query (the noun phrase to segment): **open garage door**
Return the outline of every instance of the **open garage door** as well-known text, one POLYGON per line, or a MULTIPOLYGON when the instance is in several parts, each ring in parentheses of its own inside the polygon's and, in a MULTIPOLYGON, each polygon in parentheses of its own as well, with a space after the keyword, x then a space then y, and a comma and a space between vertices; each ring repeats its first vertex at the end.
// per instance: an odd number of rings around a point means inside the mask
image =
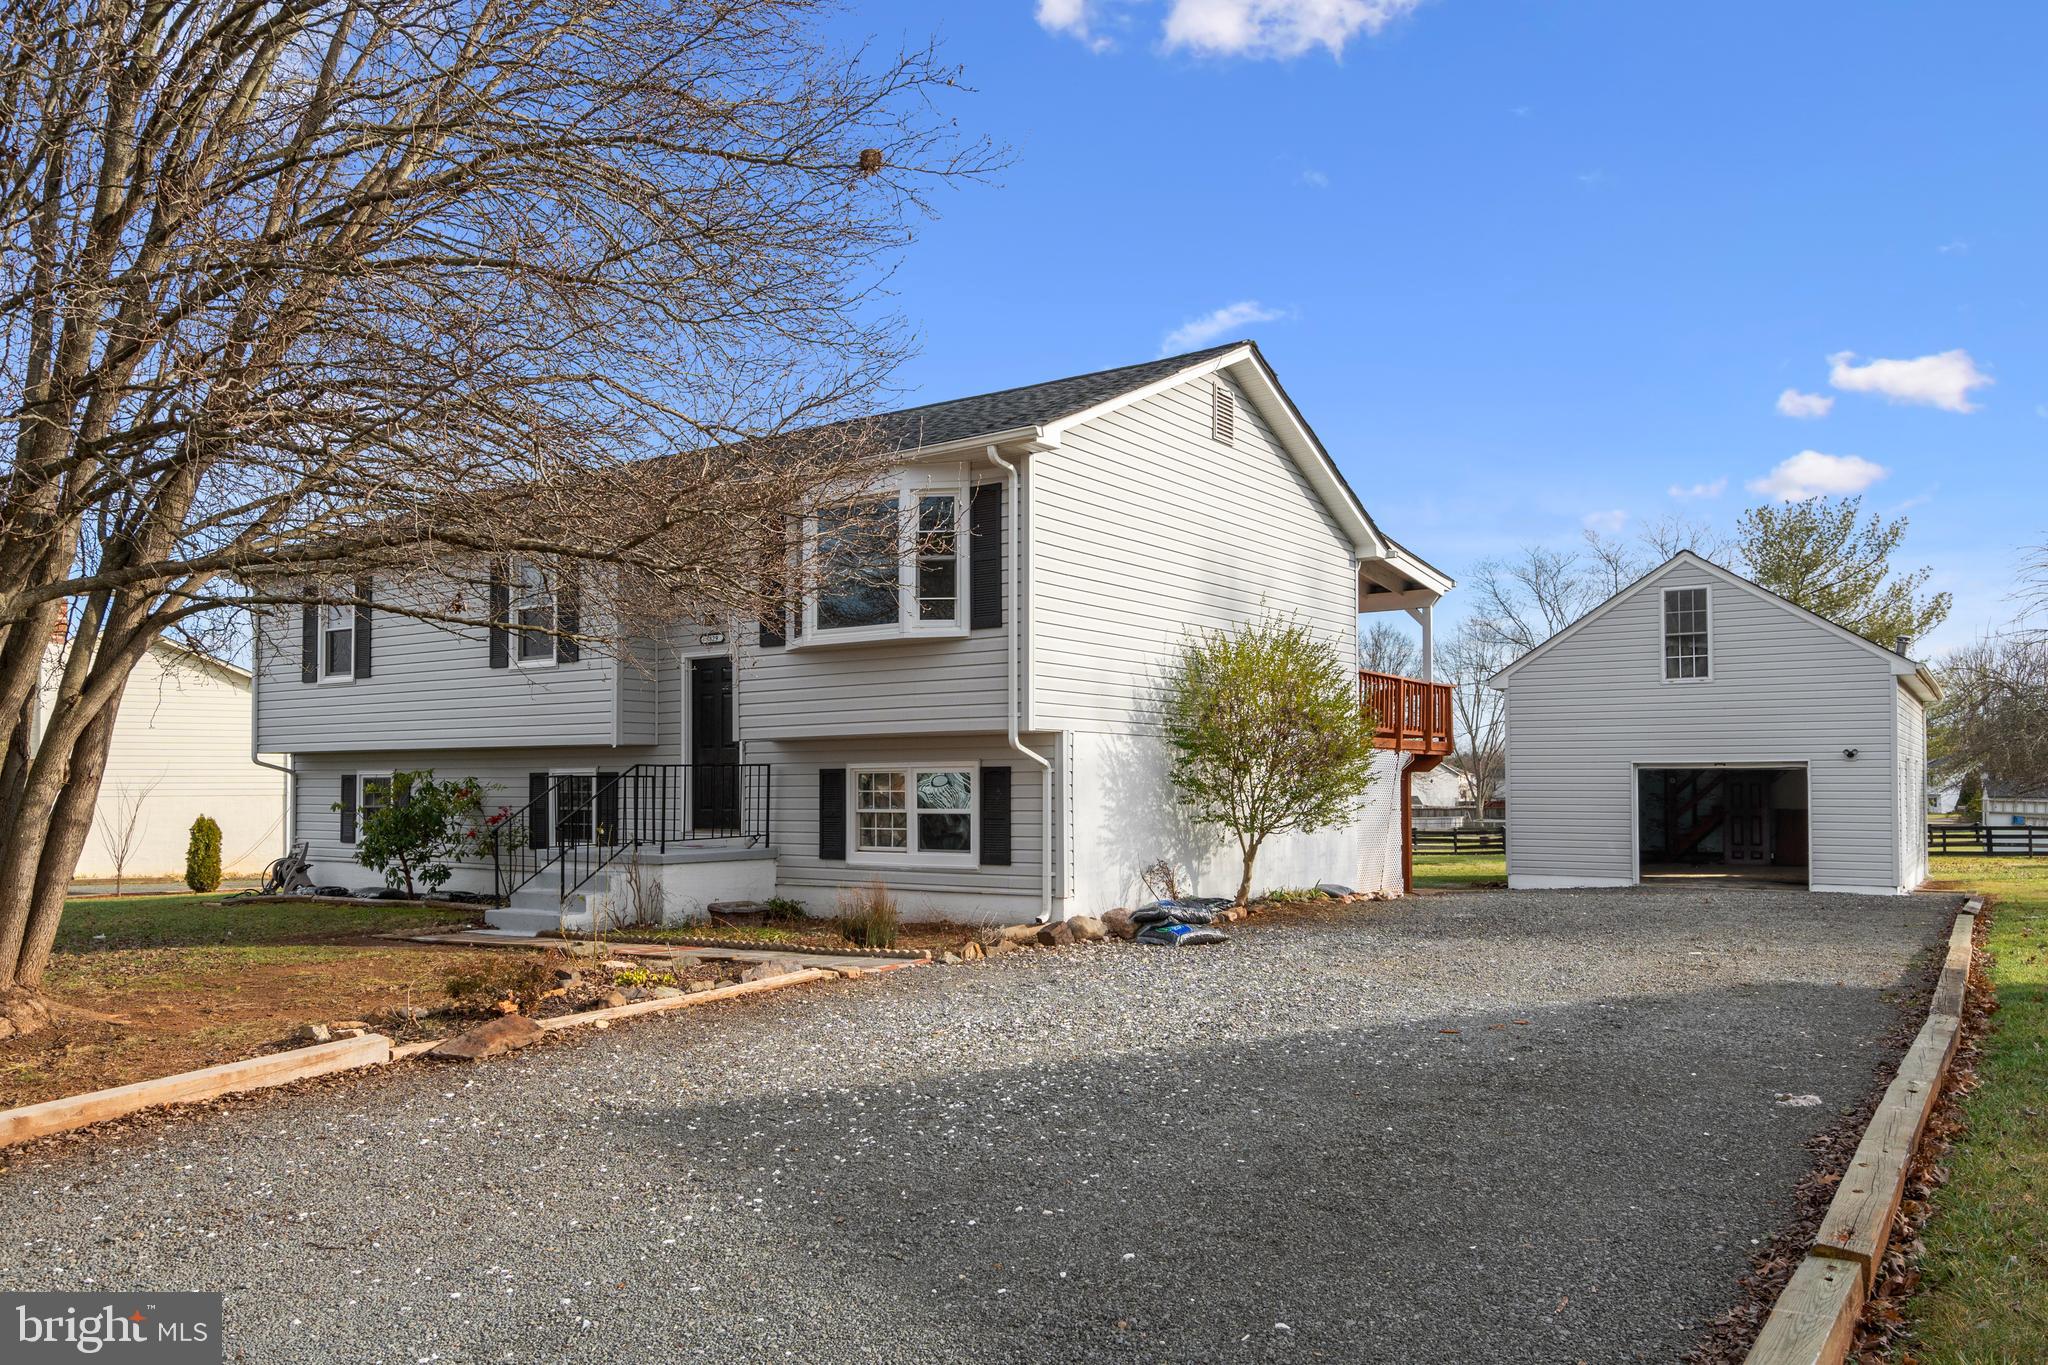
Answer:
POLYGON ((1637 878, 1644 883, 1695 881, 1806 886, 1809 882, 1809 810, 1807 772, 1803 765, 1719 765, 1707 767, 1637 767, 1637 878))

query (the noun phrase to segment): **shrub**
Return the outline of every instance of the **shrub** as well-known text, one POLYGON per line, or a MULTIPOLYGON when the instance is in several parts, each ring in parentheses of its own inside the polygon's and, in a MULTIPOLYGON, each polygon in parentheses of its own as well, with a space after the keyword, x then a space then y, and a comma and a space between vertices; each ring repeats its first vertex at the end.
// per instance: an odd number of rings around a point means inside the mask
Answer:
POLYGON ((765 902, 766 919, 772 922, 791 922, 802 921, 808 917, 808 912, 802 902, 786 897, 772 897, 765 902))
POLYGON ((1161 701, 1163 729, 1172 751, 1172 779, 1181 801, 1200 822, 1221 826, 1235 837, 1243 860, 1236 902, 1247 901, 1260 848, 1272 835, 1334 827, 1350 819, 1371 781, 1373 720, 1360 704, 1356 677, 1344 668, 1335 645, 1295 619, 1271 618, 1227 631, 1204 631, 1186 645, 1165 684, 1161 701))
POLYGON ((498 820, 482 816, 482 788, 475 778, 436 783, 430 769, 392 774, 386 804, 361 816, 355 860, 382 873, 387 886, 403 889, 408 896, 418 895, 417 885, 435 891, 451 878, 451 859, 488 856, 498 820))
POLYGON ((222 836, 218 824, 210 817, 201 814, 191 826, 186 860, 185 882, 192 891, 206 893, 218 890, 222 880, 221 856, 222 836))
POLYGON ((897 942, 900 919, 897 905, 885 884, 878 878, 858 890, 843 892, 840 897, 837 924, 840 934, 853 945, 869 948, 893 948, 897 942))

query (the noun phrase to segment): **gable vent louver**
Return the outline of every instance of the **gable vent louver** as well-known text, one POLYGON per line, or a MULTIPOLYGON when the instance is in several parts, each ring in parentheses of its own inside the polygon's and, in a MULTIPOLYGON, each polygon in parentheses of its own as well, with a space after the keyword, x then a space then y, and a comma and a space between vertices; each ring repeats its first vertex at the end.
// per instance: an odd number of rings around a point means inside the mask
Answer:
POLYGON ((1212 388, 1212 438, 1220 443, 1229 444, 1234 443, 1235 411, 1234 395, 1228 387, 1221 383, 1213 383, 1212 388))

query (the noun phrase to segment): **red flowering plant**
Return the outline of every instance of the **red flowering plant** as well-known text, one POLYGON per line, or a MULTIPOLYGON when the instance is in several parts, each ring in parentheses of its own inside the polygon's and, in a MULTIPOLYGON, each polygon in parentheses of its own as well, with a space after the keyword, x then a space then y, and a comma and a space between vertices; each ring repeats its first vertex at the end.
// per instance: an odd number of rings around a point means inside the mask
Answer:
POLYGON ((388 786, 373 794, 366 784, 355 855, 358 862, 381 872, 388 887, 402 888, 409 897, 437 890, 452 877, 451 862, 488 855, 491 835, 485 832, 490 821, 483 814, 483 787, 475 778, 435 782, 431 770, 392 773, 388 786))

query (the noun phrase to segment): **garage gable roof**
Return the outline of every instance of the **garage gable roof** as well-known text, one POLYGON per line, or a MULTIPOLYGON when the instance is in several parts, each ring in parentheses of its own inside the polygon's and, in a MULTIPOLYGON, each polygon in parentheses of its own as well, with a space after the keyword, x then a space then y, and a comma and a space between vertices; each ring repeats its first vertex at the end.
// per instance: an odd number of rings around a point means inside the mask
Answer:
POLYGON ((1682 550, 1619 591, 1591 611, 1507 665, 1489 679, 1489 685, 1501 690, 1515 672, 1560 644, 1681 565, 1701 569, 1722 584, 1743 590, 1886 661, 1890 671, 1925 703, 1940 699, 1941 687, 1925 665, 1908 659, 1754 582, 1688 550, 1682 550))

